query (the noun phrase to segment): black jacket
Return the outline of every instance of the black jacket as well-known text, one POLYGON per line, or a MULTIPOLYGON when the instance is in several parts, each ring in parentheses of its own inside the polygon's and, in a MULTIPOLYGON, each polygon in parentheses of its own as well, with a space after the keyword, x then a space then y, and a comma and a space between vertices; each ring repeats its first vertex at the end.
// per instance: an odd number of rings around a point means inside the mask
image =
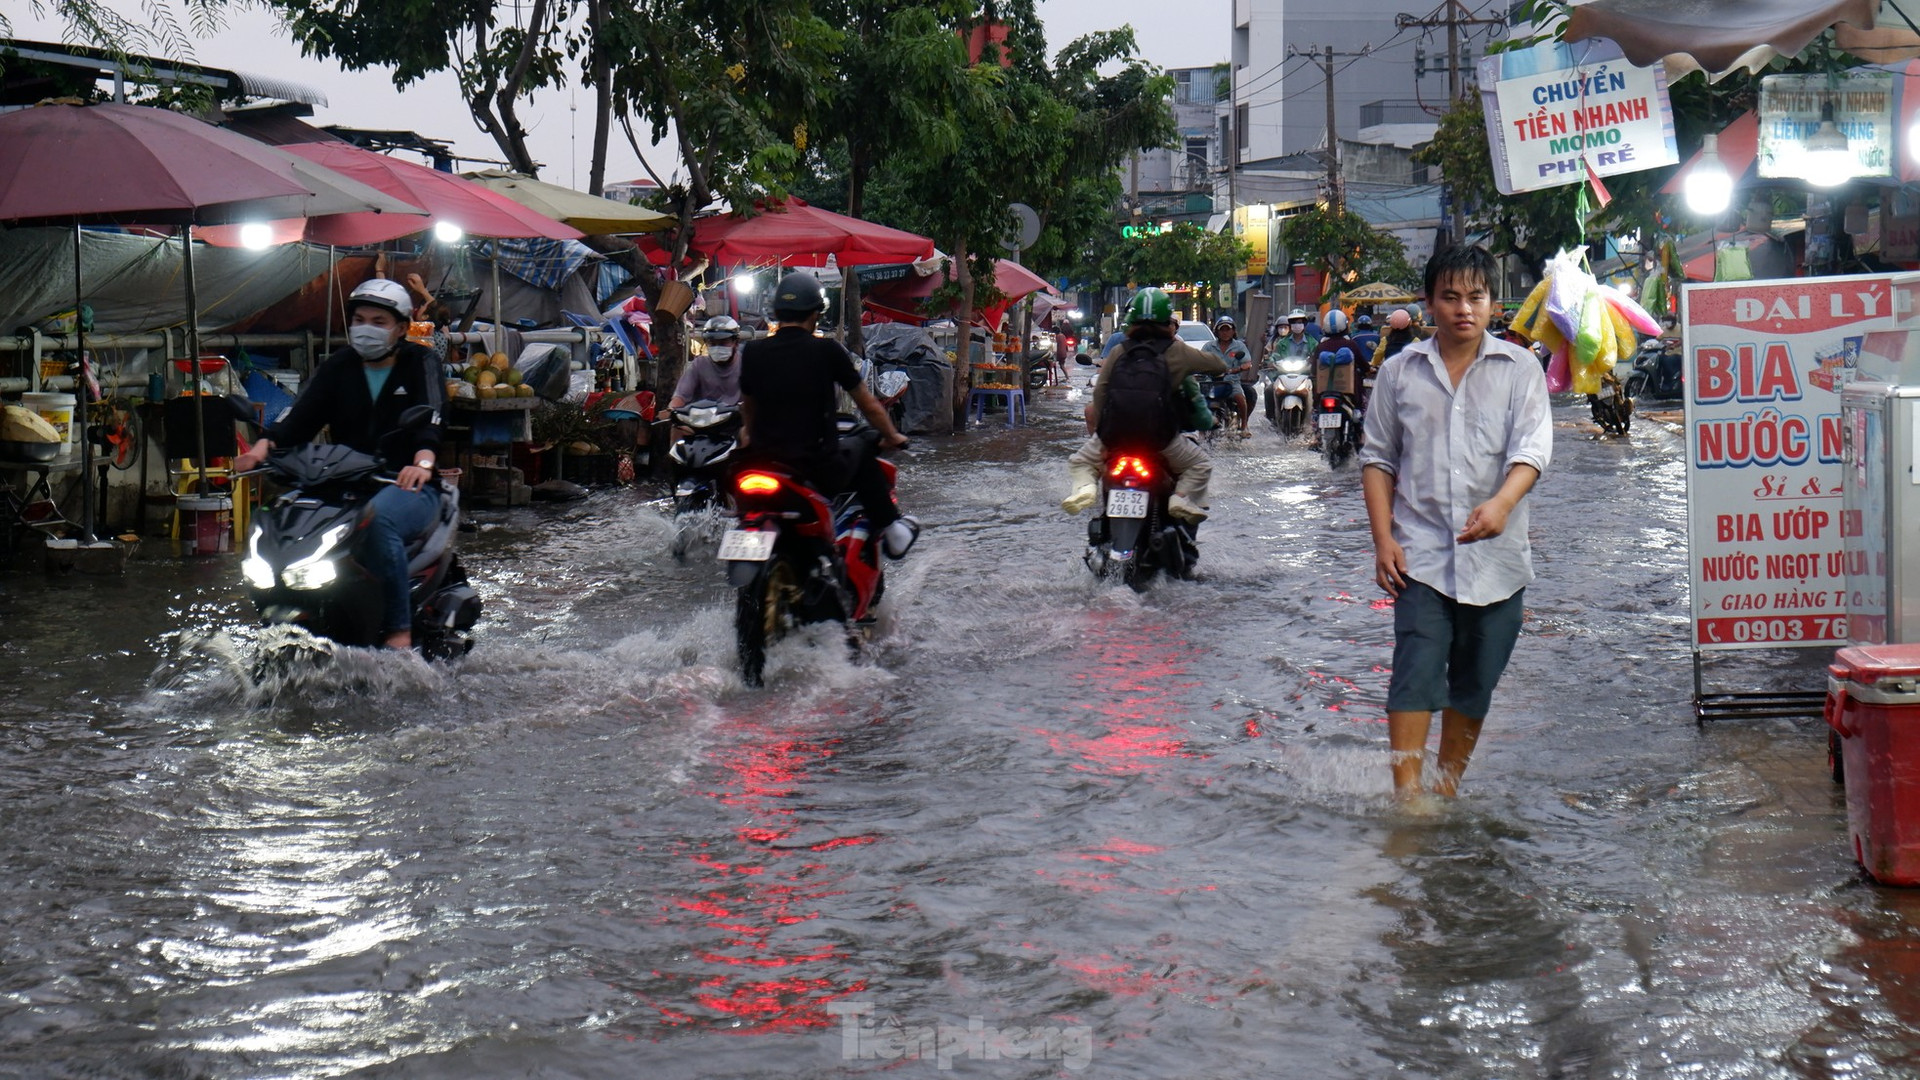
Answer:
POLYGON ((402 340, 392 370, 377 401, 371 397, 362 359, 350 348, 337 349, 313 373, 285 417, 267 433, 275 446, 288 447, 312 441, 323 427, 330 429, 332 441, 369 454, 387 453, 390 464, 397 468, 412 463, 423 448, 440 457, 445 403, 444 383, 439 362, 427 348, 402 340), (400 414, 416 405, 433 407, 433 422, 422 427, 408 445, 383 447, 382 438, 399 428, 400 414))

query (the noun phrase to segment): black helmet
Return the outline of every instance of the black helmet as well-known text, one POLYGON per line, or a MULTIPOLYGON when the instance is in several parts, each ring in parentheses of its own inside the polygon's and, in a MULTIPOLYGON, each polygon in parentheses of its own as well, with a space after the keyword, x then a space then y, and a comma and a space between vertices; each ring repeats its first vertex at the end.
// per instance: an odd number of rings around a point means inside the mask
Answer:
POLYGON ((804 271, 794 271, 782 277, 775 287, 772 306, 776 318, 784 321, 802 319, 814 313, 824 311, 826 304, 825 290, 812 274, 804 271))

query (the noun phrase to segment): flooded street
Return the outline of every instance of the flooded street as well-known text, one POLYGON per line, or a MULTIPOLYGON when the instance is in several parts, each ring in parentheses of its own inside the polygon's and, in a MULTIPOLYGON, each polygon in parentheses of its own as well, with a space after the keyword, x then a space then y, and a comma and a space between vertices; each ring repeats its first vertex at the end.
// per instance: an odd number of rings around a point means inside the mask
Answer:
MULTIPOLYGON (((1079 561, 1085 525, 1058 512, 1079 407, 1057 395, 1036 404, 1035 427, 923 441, 902 457, 902 503, 930 527, 911 558, 893 567, 882 636, 859 664, 824 637, 775 649, 764 690, 745 690, 733 670, 732 598, 709 555, 674 564, 656 490, 605 490, 580 503, 481 513, 464 557, 488 604, 472 656, 447 667, 371 654, 260 687, 244 676, 255 642, 235 561, 152 558, 119 581, 0 573, 0 840, 7 870, 0 878, 0 1075, 23 1077, 817 1077, 850 1075, 1041 1077, 1864 1077, 1920 1074, 1920 895, 1867 885, 1854 866, 1818 720, 1694 724, 1690 707, 1683 448, 1674 430, 1643 421, 1626 440, 1596 440, 1584 406, 1557 410, 1555 465, 1533 496, 1536 564, 1526 626, 1457 803, 1433 818, 1404 817, 1390 802, 1384 713, 1393 614, 1375 586, 1359 478, 1264 430, 1219 454, 1199 579, 1137 594, 1092 579, 1079 561)), ((1750 654, 1713 665, 1720 689, 1820 688, 1824 652, 1750 654)))

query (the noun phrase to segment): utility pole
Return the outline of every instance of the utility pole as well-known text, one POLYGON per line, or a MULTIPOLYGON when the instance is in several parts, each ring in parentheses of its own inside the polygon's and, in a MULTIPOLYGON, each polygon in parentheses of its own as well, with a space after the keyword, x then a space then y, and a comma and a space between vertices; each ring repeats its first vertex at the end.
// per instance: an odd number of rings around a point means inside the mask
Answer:
MULTIPOLYGON (((1447 34, 1447 64, 1449 106, 1461 98, 1466 87, 1460 75, 1463 67, 1460 45, 1460 28, 1465 27, 1506 25, 1506 19, 1499 17, 1477 16, 1460 0, 1444 0, 1440 5, 1424 17, 1403 13, 1396 16, 1395 25, 1400 29, 1417 27, 1427 31, 1444 26, 1447 34)), ((1456 244, 1464 240, 1464 218, 1457 191, 1448 188, 1452 195, 1450 210, 1450 238, 1456 244)))
POLYGON ((1344 188, 1336 116, 1336 101, 1334 79, 1334 62, 1337 57, 1358 58, 1371 54, 1370 42, 1357 52, 1338 52, 1328 45, 1320 49, 1301 49, 1288 45, 1287 59, 1299 56, 1311 59, 1321 66, 1325 82, 1326 134, 1328 150, 1329 203, 1336 215, 1344 209, 1344 188))

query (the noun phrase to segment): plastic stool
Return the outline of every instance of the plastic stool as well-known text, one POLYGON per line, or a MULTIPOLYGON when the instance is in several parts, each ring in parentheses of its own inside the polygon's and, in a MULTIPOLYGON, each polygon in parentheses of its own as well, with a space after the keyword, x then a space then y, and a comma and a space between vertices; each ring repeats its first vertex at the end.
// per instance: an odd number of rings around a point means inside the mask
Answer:
POLYGON ((979 425, 983 420, 986 406, 989 401, 997 398, 1005 401, 1008 428, 1025 424, 1025 411, 1024 390, 1018 387, 987 387, 970 390, 968 402, 968 426, 979 425))

